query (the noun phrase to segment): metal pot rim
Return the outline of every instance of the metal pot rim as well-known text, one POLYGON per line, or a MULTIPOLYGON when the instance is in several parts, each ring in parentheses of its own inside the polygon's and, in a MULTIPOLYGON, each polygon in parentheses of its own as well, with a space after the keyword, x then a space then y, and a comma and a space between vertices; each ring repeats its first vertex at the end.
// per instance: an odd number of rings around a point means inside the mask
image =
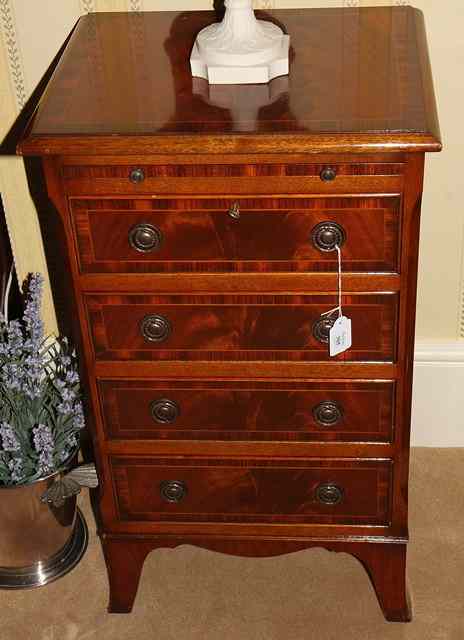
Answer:
POLYGON ((46 476, 24 483, 7 486, 0 484, 0 491, 7 490, 19 489, 32 486, 33 485, 50 479, 58 475, 67 471, 72 462, 74 458, 77 454, 80 446, 77 446, 70 455, 67 459, 57 470, 50 474, 46 476))

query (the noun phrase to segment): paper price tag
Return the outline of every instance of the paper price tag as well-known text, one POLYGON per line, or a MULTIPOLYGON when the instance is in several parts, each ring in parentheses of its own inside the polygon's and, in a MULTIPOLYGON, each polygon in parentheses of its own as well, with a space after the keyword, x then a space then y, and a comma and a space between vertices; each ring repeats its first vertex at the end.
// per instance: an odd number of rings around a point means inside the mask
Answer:
POLYGON ((352 335, 351 320, 345 316, 341 316, 336 321, 330 331, 329 338, 329 348, 330 356, 333 357, 348 350, 352 345, 352 335))

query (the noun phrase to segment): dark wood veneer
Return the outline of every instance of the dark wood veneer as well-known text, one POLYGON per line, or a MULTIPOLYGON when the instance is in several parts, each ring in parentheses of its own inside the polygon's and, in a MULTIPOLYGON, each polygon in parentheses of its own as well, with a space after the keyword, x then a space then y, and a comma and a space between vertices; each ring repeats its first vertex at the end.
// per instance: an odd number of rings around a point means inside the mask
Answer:
POLYGON ((99 380, 100 397, 105 418, 105 429, 109 438, 128 439, 274 441, 318 441, 327 442, 344 441, 391 442, 393 435, 393 411, 395 386, 393 382, 318 382, 291 381, 285 380, 267 382, 253 381, 141 380, 99 380), (179 407, 178 415, 170 424, 163 424, 152 417, 152 403, 163 399, 171 400, 179 407), (319 404, 327 401, 334 402, 340 407, 341 418, 333 424, 319 423, 313 413, 319 404))
POLYGON ((335 159, 332 163, 326 162, 312 163, 284 164, 280 163, 252 164, 248 162, 244 164, 231 163, 215 164, 170 164, 164 165, 158 164, 148 165, 143 162, 125 165, 113 164, 107 166, 97 165, 86 166, 81 164, 71 165, 67 164, 63 166, 62 175, 65 182, 65 189, 68 180, 78 180, 82 185, 82 179, 89 178, 95 185, 95 180, 101 178, 122 179, 127 183, 131 172, 136 168, 142 170, 146 178, 176 178, 185 179, 194 178, 273 177, 309 176, 319 178, 323 170, 329 166, 336 171, 336 179, 341 176, 377 176, 402 175, 404 171, 404 163, 387 162, 383 163, 352 162, 342 163, 335 159))
POLYGON ((110 612, 131 611, 145 557, 155 548, 194 544, 214 551, 251 556, 271 556, 318 546, 353 554, 366 567, 387 620, 410 621, 405 578, 408 531, 408 469, 419 226, 425 151, 441 150, 441 144, 422 14, 409 7, 284 10, 260 14, 281 24, 292 36, 291 74, 266 86, 211 86, 190 76, 187 57, 197 31, 215 19, 213 12, 92 14, 81 19, 19 147, 21 153, 42 156, 49 195, 64 228, 80 328, 90 422, 100 482, 98 518, 110 581, 110 612), (336 255, 315 249, 309 238, 314 225, 328 220, 343 226, 343 305, 353 322, 353 348, 333 360, 313 335, 313 322, 337 303, 336 255), (142 222, 156 228, 157 253, 143 253, 130 246, 131 229, 142 222), (165 342, 149 342, 139 333, 145 316, 162 315, 169 321, 165 342), (316 424, 313 407, 324 400, 341 405, 341 417, 334 426, 316 424), (176 402, 171 424, 153 420, 153 401, 176 402), (269 89, 276 100, 250 117, 250 105, 269 89), (326 183, 319 175, 330 166, 337 171, 336 179, 326 183), (213 105, 217 101, 243 106, 243 112, 213 105), (333 505, 317 502, 317 489, 328 483, 322 494, 333 505), (241 212, 239 221, 227 215, 236 203, 241 212), (129 177, 135 169, 142 180, 135 184, 129 177))
MULTIPOLYGON (((280 10, 266 13, 265 17, 283 24, 292 37, 293 52, 289 79, 276 78, 271 86, 282 94, 273 104, 260 110, 255 123, 250 122, 249 109, 234 119, 233 110, 214 106, 214 88, 210 92, 206 81, 191 78, 188 60, 195 36, 201 28, 218 20, 213 12, 185 12, 89 14, 80 21, 41 103, 27 138, 19 146, 23 153, 56 154, 83 154, 224 153, 297 152, 422 151, 439 150, 441 145, 421 12, 408 7, 385 7, 381 8, 317 9, 308 20, 307 10, 280 10)), ((261 86, 219 87, 220 101, 255 104, 261 86)))
MULTIPOLYGON (((147 295, 117 296, 87 295, 85 299, 97 360, 153 359, 158 360, 253 360, 322 361, 330 359, 327 345, 318 341, 313 334, 314 324, 321 318, 321 314, 337 306, 337 297, 332 295, 310 296, 271 295, 253 296, 223 296, 219 294, 208 296, 160 296, 147 295), (155 313, 167 320, 172 328, 166 340, 153 343, 143 337, 142 328, 143 319, 155 313)), ((359 295, 343 295, 344 312, 353 319, 353 348, 332 360, 355 361, 394 361, 396 357, 396 328, 399 297, 395 294, 359 295)))
POLYGON ((337 255, 335 251, 325 252, 317 248, 312 241, 312 232, 316 225, 327 221, 341 225, 347 235, 342 247, 344 271, 398 272, 400 214, 400 197, 311 198, 247 198, 198 199, 72 200, 71 205, 82 272, 117 272, 252 272, 333 271, 337 269, 337 255), (155 250, 142 253, 130 243, 130 231, 141 224, 149 224, 159 233, 160 243, 155 250), (239 208, 239 219, 230 218, 229 211, 236 204, 239 208))
POLYGON ((392 470, 390 461, 364 461, 356 462, 341 460, 324 461, 310 460, 220 460, 191 458, 187 461, 167 459, 125 458, 111 458, 119 513, 122 520, 183 522, 257 522, 267 524, 281 523, 360 524, 387 525, 390 506, 390 486, 392 470), (162 499, 161 482, 176 481, 185 485, 186 495, 178 502, 169 502, 162 499), (323 504, 317 500, 317 488, 326 483, 339 487, 343 495, 338 504, 323 504))
POLYGON ((131 611, 136 595, 142 568, 147 555, 154 550, 162 548, 175 548, 181 545, 188 544, 227 554, 252 557, 271 557, 321 546, 329 551, 349 553, 359 560, 366 570, 379 600, 380 605, 387 620, 398 622, 409 622, 412 617, 410 601, 406 589, 406 561, 407 547, 404 541, 381 542, 360 541, 355 538, 344 541, 324 537, 295 540, 278 540, 262 536, 258 538, 234 537, 219 539, 213 536, 166 536, 147 537, 108 535, 104 534, 101 538, 108 568, 110 584, 110 600, 109 611, 115 613, 126 613, 131 611))

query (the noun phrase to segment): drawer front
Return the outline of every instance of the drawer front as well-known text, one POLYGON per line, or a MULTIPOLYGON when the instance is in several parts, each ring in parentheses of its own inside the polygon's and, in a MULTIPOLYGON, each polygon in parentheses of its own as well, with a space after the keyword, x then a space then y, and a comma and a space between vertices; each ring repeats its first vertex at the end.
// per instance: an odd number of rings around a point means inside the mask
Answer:
POLYGON ((400 213, 400 197, 324 198, 258 198, 214 199, 208 198, 186 199, 71 199, 71 208, 81 271, 86 273, 181 272, 278 272, 337 271, 337 254, 333 247, 337 241, 342 245, 344 271, 398 272, 400 213))
POLYGON ((66 192, 71 195, 106 194, 159 194, 172 193, 181 194, 202 193, 211 194, 234 193, 355 193, 400 193, 403 185, 404 162, 369 162, 303 163, 208 164, 188 164, 166 165, 158 164, 67 165, 62 168, 62 179, 66 192))
MULTIPOLYGON (((295 361, 329 361, 327 339, 328 323, 320 315, 337 305, 337 297, 325 295, 302 296, 292 295, 217 295, 213 296, 193 295, 89 295, 85 297, 96 357, 102 360, 207 360, 238 361, 242 360, 295 361)), ((355 294, 343 296, 344 313, 353 320, 353 347, 333 360, 358 361, 394 361, 396 357, 398 294, 355 294)))
POLYGON ((115 458, 112 463, 119 518, 124 521, 300 523, 385 525, 389 522, 392 469, 392 461, 300 460, 230 460, 192 459, 188 460, 115 458))
POLYGON ((273 382, 243 381, 228 381, 98 380, 107 436, 111 439, 227 440, 250 441, 297 441, 392 442, 395 382, 377 382, 355 383, 277 381, 273 382))

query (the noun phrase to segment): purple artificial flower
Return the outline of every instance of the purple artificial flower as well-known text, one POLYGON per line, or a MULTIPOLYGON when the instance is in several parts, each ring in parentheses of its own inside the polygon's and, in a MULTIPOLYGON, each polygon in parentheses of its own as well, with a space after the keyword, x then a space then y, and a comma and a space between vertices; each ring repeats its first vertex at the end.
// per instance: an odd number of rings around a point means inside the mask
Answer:
POLYGON ((73 402, 63 401, 57 405, 57 412, 66 417, 73 413, 73 402))
POLYGON ((71 434, 67 439, 66 443, 61 454, 61 462, 65 462, 78 446, 78 441, 75 434, 71 434))
POLYGON ((79 431, 85 428, 85 424, 84 413, 83 409, 83 405, 81 401, 77 401, 74 405, 73 420, 73 427, 75 431, 79 431))
POLYGON ((42 390, 42 384, 44 377, 43 360, 40 354, 36 353, 32 353, 24 359, 26 375, 23 380, 22 389, 28 398, 32 399, 40 397, 42 390))
POLYGON ((8 452, 15 452, 20 451, 21 448, 20 443, 16 436, 12 427, 7 422, 2 422, 0 425, 0 439, 1 437, 3 451, 8 452))
POLYGON ((14 458, 9 461, 8 466, 11 476, 11 480, 15 483, 19 483, 24 479, 23 464, 21 458, 14 458))
POLYGON ((28 296, 25 307, 23 316, 27 333, 29 338, 28 346, 31 351, 38 352, 42 345, 44 337, 44 328, 41 316, 41 301, 44 278, 41 274, 35 273, 30 278, 28 290, 28 296))
POLYGON ((55 444, 52 430, 48 425, 38 424, 33 430, 33 438, 35 450, 39 455, 39 460, 38 471, 43 476, 53 471, 54 471, 54 464, 53 455, 54 457, 55 444))
POLYGON ((41 274, 36 273, 31 276, 28 289, 28 295, 23 316, 27 337, 24 343, 24 350, 28 353, 25 359, 25 366, 26 376, 22 383, 22 389, 28 398, 33 399, 40 397, 42 391, 41 386, 43 378, 44 364, 42 350, 44 338, 44 327, 41 318, 41 301, 43 284, 44 280, 41 274))
POLYGON ((24 339, 20 323, 16 320, 12 320, 6 326, 6 331, 4 331, 4 337, 5 341, 0 343, 0 357, 3 357, 8 360, 16 360, 21 356, 24 346, 24 339))
POLYGON ((57 410, 62 416, 71 417, 74 430, 79 430, 84 428, 84 413, 81 402, 77 399, 77 395, 75 391, 66 387, 62 380, 59 382, 63 383, 59 385, 61 394, 61 402, 56 405, 57 410))
POLYGON ((79 376, 76 370, 72 369, 69 369, 66 373, 65 377, 66 383, 71 384, 69 385, 74 385, 79 383, 79 376))
POLYGON ((0 372, 0 383, 4 384, 7 390, 15 392, 21 390, 23 386, 25 377, 25 370, 23 366, 22 359, 24 348, 24 341, 20 323, 17 321, 11 321, 6 327, 6 331, 3 332, 3 340, 0 344, 0 359, 1 363, 0 372))
POLYGON ((60 359, 60 363, 63 368, 65 368, 70 367, 72 363, 71 358, 67 355, 65 355, 61 354, 60 359))
POLYGON ((63 380, 59 378, 55 378, 54 381, 54 386, 61 392, 65 388, 66 384, 67 383, 63 380))
POLYGON ((8 402, 0 402, 0 476, 7 479, 7 483, 20 483, 32 478, 48 476, 80 446, 78 432, 85 427, 78 372, 76 368, 76 352, 71 350, 67 339, 58 337, 55 344, 46 345, 41 317, 41 304, 43 277, 37 273, 31 275, 26 295, 25 308, 22 321, 13 320, 8 323, 0 321, 0 393, 8 402), (28 418, 19 438, 10 424, 12 414, 22 411, 28 418))
POLYGON ((24 369, 19 365, 15 363, 5 363, 2 367, 1 375, 1 379, 6 388, 11 391, 18 391, 22 389, 24 378, 24 369))
POLYGON ((73 403, 76 398, 76 394, 72 389, 64 388, 62 391, 61 395, 64 402, 73 403))

